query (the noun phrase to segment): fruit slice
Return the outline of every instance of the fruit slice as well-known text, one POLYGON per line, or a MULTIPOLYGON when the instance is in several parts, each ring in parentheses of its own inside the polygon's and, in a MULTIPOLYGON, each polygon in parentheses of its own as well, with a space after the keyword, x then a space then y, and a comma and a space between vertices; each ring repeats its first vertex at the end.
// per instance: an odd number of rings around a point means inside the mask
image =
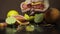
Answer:
POLYGON ((32 25, 30 25, 26 27, 26 31, 34 31, 34 26, 32 25))
POLYGON ((7 17, 19 15, 19 13, 15 10, 10 10, 7 15, 7 17))
POLYGON ((34 16, 30 16, 29 20, 33 20, 34 18, 34 16))
POLYGON ((29 20, 29 15, 25 14, 24 16, 26 20, 29 20))
POLYGON ((13 17, 10 17, 6 18, 6 23, 9 24, 14 24, 16 21, 17 20, 13 17))

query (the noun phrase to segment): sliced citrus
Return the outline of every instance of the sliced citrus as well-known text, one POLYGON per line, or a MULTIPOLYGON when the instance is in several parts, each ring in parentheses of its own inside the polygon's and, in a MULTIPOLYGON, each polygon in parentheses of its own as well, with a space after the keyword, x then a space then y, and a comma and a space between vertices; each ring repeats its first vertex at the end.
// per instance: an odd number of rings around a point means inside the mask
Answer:
POLYGON ((13 17, 10 17, 6 18, 6 23, 9 24, 14 24, 16 21, 17 20, 13 17))

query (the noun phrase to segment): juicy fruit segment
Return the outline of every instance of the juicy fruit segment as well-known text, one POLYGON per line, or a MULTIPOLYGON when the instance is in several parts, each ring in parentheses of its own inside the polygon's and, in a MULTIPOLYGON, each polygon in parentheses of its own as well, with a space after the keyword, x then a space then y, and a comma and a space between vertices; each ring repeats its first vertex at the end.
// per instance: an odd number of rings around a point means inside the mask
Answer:
POLYGON ((42 21, 44 17, 44 14, 42 13, 38 14, 35 14, 35 20, 34 18, 35 23, 38 23, 42 21))
POLYGON ((26 27, 26 31, 34 31, 34 26, 32 25, 30 25, 26 27))
POLYGON ((19 13, 15 10, 10 10, 7 15, 7 17, 19 15, 19 13))
POLYGON ((13 24, 17 21, 16 20, 14 17, 9 17, 6 19, 6 23, 9 24, 13 24))
POLYGON ((29 20, 33 20, 34 18, 34 16, 30 16, 29 20))
POLYGON ((24 17, 26 20, 30 20, 34 19, 34 16, 30 16, 26 14, 25 13, 24 17))
POLYGON ((26 20, 29 20, 29 15, 25 14, 24 16, 26 20))

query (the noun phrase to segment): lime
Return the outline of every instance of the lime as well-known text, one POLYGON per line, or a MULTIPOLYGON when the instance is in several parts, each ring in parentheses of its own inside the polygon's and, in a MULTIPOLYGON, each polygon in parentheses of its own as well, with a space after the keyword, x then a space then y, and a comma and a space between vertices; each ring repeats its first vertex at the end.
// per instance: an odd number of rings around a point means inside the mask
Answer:
POLYGON ((27 14, 25 14, 24 17, 26 20, 29 20, 29 15, 27 14))
POLYGON ((33 20, 34 18, 34 16, 30 16, 29 20, 33 20))
POLYGON ((26 31, 34 31, 34 26, 32 25, 30 25, 26 27, 26 31))
POLYGON ((7 17, 19 15, 18 11, 14 10, 10 10, 7 15, 7 17))
POLYGON ((16 21, 17 20, 13 17, 10 17, 6 18, 6 23, 9 24, 14 24, 16 21))

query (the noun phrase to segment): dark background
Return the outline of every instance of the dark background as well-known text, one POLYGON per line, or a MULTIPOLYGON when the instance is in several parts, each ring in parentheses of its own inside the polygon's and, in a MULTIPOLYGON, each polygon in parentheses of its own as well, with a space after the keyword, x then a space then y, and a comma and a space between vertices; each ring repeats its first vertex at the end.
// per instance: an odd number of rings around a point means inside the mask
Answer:
MULTIPOLYGON (((9 10, 13 9, 17 10, 21 15, 20 4, 21 2, 25 0, 0 0, 0 22, 1 22, 5 21, 7 13, 9 10)), ((51 7, 52 7, 56 8, 60 10, 60 0, 49 0, 50 6, 51 7)), ((60 20, 56 21, 56 28, 59 32, 60 34, 60 20)), ((56 34, 55 31, 54 33, 56 34)), ((2 33, 1 31, 0 33, 2 33)), ((4 30, 4 32, 5 32, 5 31, 4 30)), ((20 33, 19 32, 19 34, 20 34, 20 33)))
MULTIPOLYGON (((8 11, 12 9, 13 9, 17 10, 21 15, 20 4, 21 2, 25 0, 0 0, 0 21, 4 20, 6 17, 8 11)), ((59 9, 60 11, 60 0, 49 0, 50 6, 50 7, 54 7, 59 9)))

